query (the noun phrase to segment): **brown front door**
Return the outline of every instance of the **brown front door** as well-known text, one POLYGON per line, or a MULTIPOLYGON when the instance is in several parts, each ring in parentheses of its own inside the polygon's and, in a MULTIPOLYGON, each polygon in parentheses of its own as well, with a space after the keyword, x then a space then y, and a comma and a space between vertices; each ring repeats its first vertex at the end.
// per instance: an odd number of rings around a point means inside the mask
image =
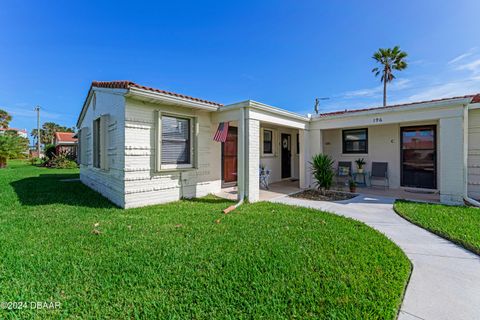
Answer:
POLYGON ((222 159, 223 157, 222 166, 222 176, 224 184, 235 184, 237 180, 237 127, 229 127, 226 141, 222 145, 222 159))
POLYGON ((401 185, 407 187, 435 189, 437 185, 436 176, 437 169, 436 166, 436 128, 434 125, 426 126, 401 127, 401 158, 402 164, 401 185))

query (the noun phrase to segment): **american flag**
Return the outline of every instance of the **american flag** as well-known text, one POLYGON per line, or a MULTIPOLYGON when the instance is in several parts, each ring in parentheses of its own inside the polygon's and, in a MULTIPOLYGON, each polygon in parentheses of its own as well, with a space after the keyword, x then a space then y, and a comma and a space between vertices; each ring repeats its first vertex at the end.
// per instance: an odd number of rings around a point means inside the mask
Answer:
POLYGON ((214 136, 213 140, 219 142, 224 142, 226 141, 229 127, 229 122, 220 122, 217 130, 214 136))

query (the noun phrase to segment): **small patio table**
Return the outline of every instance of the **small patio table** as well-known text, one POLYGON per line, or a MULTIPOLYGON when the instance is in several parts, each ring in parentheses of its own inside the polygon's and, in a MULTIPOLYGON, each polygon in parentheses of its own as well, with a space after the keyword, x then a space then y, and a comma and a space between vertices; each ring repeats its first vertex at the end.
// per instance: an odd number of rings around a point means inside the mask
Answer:
POLYGON ((353 180, 358 184, 356 185, 367 187, 367 182, 368 172, 364 171, 365 172, 357 172, 353 173, 353 180))

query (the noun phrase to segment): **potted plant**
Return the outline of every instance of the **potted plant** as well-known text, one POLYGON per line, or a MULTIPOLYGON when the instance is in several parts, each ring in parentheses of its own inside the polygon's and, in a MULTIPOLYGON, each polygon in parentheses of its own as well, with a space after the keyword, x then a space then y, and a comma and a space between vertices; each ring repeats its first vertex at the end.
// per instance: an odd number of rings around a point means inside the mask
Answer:
POLYGON ((354 179, 350 179, 349 182, 349 188, 351 193, 356 193, 356 188, 357 184, 355 180, 354 179))
POLYGON ((355 161, 355 162, 357 166, 357 172, 359 173, 363 173, 364 171, 364 165, 366 164, 366 160, 365 162, 364 158, 360 158, 356 160, 355 161))

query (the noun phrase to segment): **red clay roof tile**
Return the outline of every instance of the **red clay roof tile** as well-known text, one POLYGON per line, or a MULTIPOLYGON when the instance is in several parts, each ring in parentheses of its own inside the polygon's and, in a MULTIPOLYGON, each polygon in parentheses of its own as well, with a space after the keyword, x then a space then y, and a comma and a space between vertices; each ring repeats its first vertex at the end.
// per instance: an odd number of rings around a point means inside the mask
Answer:
POLYGON ((92 81, 92 87, 112 88, 117 89, 128 89, 134 87, 141 89, 164 94, 194 101, 208 104, 216 106, 223 106, 223 104, 218 103, 189 96, 181 94, 171 92, 163 90, 145 86, 137 84, 131 81, 125 80, 118 81, 92 81))
POLYGON ((76 142, 77 140, 78 139, 74 138, 75 133, 69 132, 55 132, 55 141, 56 139, 57 143, 66 142, 76 142))

